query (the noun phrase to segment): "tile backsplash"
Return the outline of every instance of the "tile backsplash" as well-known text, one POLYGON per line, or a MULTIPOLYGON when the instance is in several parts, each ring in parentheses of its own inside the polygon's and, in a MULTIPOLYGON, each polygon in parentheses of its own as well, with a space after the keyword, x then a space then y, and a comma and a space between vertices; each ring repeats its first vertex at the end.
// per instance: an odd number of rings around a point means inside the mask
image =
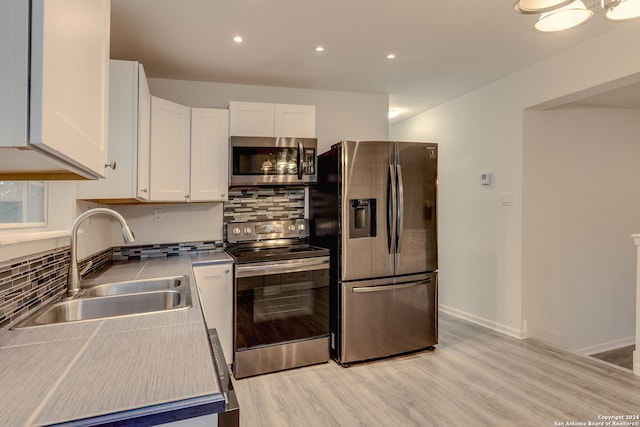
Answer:
POLYGON ((202 241, 198 242, 191 242, 168 244, 155 244, 117 247, 113 248, 113 261, 126 261, 151 258, 176 256, 185 255, 196 255, 209 253, 211 251, 221 250, 224 246, 222 241, 202 241))
POLYGON ((304 218, 305 204, 305 191, 304 187, 263 187, 258 188, 236 189, 229 190, 229 201, 224 203, 224 222, 239 222, 269 220, 294 219, 299 219, 304 218))
MULTIPOLYGON (((20 317, 36 309, 45 303, 62 295, 66 288, 67 278, 70 260, 70 252, 69 247, 58 249, 11 260, 0 264, 0 328, 5 327, 20 317)), ((98 253, 86 259, 80 265, 81 269, 89 260, 93 263, 86 275, 98 270, 112 262, 112 251, 109 249, 98 253)))
MULTIPOLYGON (((11 260, 0 264, 0 329, 8 326, 24 315, 61 296, 65 292, 70 261, 70 251, 68 247, 58 249, 11 260)), ((221 249, 223 245, 222 241, 196 242, 118 247, 106 249, 81 261, 79 265, 81 270, 89 261, 93 263, 84 275, 85 276, 102 269, 116 261, 126 261, 169 256, 202 254, 221 249)))

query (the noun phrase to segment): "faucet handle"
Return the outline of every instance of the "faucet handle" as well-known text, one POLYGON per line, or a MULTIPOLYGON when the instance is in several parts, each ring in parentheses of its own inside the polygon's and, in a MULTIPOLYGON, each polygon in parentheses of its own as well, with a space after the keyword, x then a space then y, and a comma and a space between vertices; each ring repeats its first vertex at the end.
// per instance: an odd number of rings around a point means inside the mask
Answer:
POLYGON ((81 277, 90 269, 93 264, 94 263, 90 260, 89 260, 79 273, 80 278, 81 277))

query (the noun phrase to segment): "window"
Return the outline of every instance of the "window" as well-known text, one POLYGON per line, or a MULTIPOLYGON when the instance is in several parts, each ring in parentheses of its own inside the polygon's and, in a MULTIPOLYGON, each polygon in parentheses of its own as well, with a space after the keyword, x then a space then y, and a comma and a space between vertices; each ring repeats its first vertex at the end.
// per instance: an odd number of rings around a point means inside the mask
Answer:
POLYGON ((47 187, 45 181, 0 181, 0 229, 13 228, 18 228, 42 226, 46 225, 46 211, 47 187))

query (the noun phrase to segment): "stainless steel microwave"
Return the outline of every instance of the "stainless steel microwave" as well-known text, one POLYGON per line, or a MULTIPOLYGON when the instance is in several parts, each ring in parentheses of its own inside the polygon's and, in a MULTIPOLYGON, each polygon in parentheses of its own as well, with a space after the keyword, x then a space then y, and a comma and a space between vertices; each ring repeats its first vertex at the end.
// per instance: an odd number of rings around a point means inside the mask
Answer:
POLYGON ((289 185, 307 185, 317 182, 317 138, 269 137, 255 137, 233 136, 230 139, 230 148, 229 152, 230 162, 230 186, 289 185))

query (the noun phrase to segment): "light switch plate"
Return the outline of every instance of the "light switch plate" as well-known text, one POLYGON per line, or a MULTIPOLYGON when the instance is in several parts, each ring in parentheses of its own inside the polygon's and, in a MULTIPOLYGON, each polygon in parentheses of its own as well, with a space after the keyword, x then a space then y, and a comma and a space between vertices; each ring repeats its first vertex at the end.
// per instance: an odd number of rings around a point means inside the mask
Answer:
POLYGON ((491 183, 491 173, 487 172, 483 173, 482 173, 480 177, 480 181, 482 185, 490 185, 491 183))

